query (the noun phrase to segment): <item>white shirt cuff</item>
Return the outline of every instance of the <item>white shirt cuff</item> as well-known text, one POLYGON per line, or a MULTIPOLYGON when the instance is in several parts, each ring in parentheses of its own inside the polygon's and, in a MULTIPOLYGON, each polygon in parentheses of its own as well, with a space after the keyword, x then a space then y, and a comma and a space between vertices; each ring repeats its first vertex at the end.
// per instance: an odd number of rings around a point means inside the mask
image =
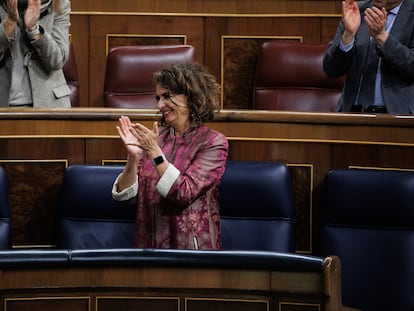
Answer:
POLYGON ((119 179, 122 173, 115 179, 112 189, 112 197, 117 201, 125 201, 130 199, 136 197, 136 196, 138 192, 138 176, 137 174, 136 182, 132 185, 124 189, 120 192, 117 192, 117 188, 119 179))
POLYGON ((156 186, 157 191, 159 192, 161 196, 165 198, 167 195, 172 186, 177 179, 180 174, 180 171, 174 166, 170 163, 169 163, 168 167, 161 178, 160 179, 156 186))

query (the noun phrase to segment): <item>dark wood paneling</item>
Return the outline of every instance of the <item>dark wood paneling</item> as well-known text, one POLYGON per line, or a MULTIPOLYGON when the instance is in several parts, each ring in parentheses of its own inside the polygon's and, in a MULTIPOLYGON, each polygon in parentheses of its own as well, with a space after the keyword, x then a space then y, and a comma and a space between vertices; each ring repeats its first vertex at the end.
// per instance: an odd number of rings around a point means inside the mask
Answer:
POLYGON ((242 37, 242 38, 229 36, 222 39, 222 74, 223 108, 226 109, 251 109, 253 105, 253 95, 255 71, 259 52, 263 43, 273 39, 267 38, 242 37))
POLYGON ((89 25, 90 19, 88 15, 75 15, 71 14, 70 38, 72 42, 76 59, 79 78, 80 88, 80 106, 87 107, 89 106, 90 73, 91 70, 90 65, 90 46, 89 44, 91 39, 90 36, 89 25))
MULTIPOLYGON (((240 255, 237 259, 243 262, 243 268, 227 268, 217 265, 197 267, 193 265, 188 266, 185 258, 166 260, 165 254, 160 257, 156 255, 151 257, 154 265, 143 264, 138 258, 135 266, 130 257, 125 263, 122 257, 115 258, 105 263, 92 249, 88 262, 78 262, 72 265, 69 258, 67 265, 62 267, 28 267, 1 270, 2 280, 0 284, 0 304, 6 310, 40 310, 45 311, 68 310, 74 311, 97 310, 143 310, 172 311, 181 310, 196 311, 209 310, 244 311, 274 311, 278 310, 301 311, 317 310, 324 311, 333 311, 342 310, 340 262, 338 257, 327 257, 319 270, 309 272, 303 263, 295 269, 297 262, 290 264, 289 258, 284 258, 280 267, 272 264, 268 268, 258 267, 247 257, 245 262, 240 255), (97 257, 96 266, 93 257, 97 257)), ((2 258, 6 263, 8 258, 2 258)))
POLYGON ((119 35, 115 34, 108 34, 107 37, 107 53, 113 48, 118 46, 137 45, 181 45, 186 44, 186 35, 164 36, 160 36, 152 35, 148 36, 123 34, 119 35))
POLYGON ((9 195, 12 217, 12 244, 15 246, 41 246, 50 247, 56 245, 56 229, 55 224, 57 199, 67 162, 63 160, 59 161, 26 161, 22 160, 14 162, 5 162, 0 159, 0 165, 4 168, 8 178, 9 188, 9 195))
POLYGON ((246 300, 242 301, 221 299, 204 299, 200 298, 198 299, 186 299, 186 305, 185 310, 190 311, 200 311, 223 310, 227 310, 250 311, 269 311, 269 304, 268 300, 246 300))
POLYGON ((221 1, 205 0, 155 0, 151 1, 131 0, 120 0, 116 1, 108 0, 96 1, 72 0, 72 9, 77 11, 102 12, 151 12, 166 13, 164 12, 179 13, 230 14, 320 14, 339 13, 341 8, 341 2, 333 0, 258 0, 254 1, 248 0, 225 0, 221 1))
POLYGON ((281 301, 279 304, 279 311, 299 311, 303 310, 310 311, 320 311, 320 304, 316 303, 311 303, 295 302, 285 301, 281 301))
MULTIPOLYGON (((6 140, 0 138, 0 160, 61 160, 63 159, 68 161, 72 164, 85 164, 85 144, 83 139, 69 138, 64 140, 51 137, 44 137, 30 138, 30 134, 18 138, 14 137, 11 137, 6 140)), ((62 127, 62 122, 58 122, 55 124, 60 124, 62 127)), ((3 130, 3 135, 5 134, 3 130)))
POLYGON ((69 164, 85 164, 85 143, 82 139, 28 138, 24 138, 0 139, 0 165, 4 167, 8 177, 10 192, 10 204, 12 211, 12 245, 17 246, 44 246, 49 247, 55 245, 55 212, 58 194, 63 178, 65 167, 69 164))
POLYGON ((377 146, 357 145, 339 144, 332 147, 333 160, 332 168, 341 168, 351 166, 374 167, 383 167, 401 169, 413 169, 413 156, 410 154, 411 146, 377 146))
POLYGON ((10 298, 5 300, 4 305, 4 310, 11 311, 22 311, 26 310, 37 311, 53 310, 66 311, 90 311, 89 302, 89 298, 79 297, 44 297, 30 298, 24 297, 20 298, 16 297, 17 298, 10 298))
POLYGON ((322 22, 321 27, 321 35, 320 42, 324 42, 328 43, 332 40, 337 28, 340 21, 340 17, 336 16, 332 16, 328 17, 325 17, 321 19, 322 22))
POLYGON ((97 310, 102 311, 111 311, 115 310, 130 311, 140 310, 163 311, 179 311, 180 302, 180 298, 166 297, 137 297, 132 296, 128 297, 97 297, 97 310))
POLYGON ((98 139, 88 139, 86 142, 86 147, 87 151, 86 156, 86 163, 92 163, 101 164, 102 161, 109 160, 109 161, 116 160, 125 161, 127 156, 125 148, 119 138, 107 139, 102 139, 96 138, 98 139))

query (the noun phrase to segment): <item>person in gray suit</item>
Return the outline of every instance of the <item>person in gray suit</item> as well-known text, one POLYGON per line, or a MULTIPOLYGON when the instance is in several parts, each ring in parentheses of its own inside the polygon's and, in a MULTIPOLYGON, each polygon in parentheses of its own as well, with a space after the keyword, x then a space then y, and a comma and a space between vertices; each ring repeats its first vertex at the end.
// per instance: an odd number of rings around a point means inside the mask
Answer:
POLYGON ((368 0, 357 2, 353 0, 343 0, 342 5, 342 19, 332 40, 329 44, 323 60, 324 72, 331 77, 347 76, 346 81, 337 106, 339 112, 357 112, 403 114, 414 114, 414 0, 368 0))
POLYGON ((71 107, 69 94, 70 90, 68 86, 62 69, 69 55, 70 0, 0 0, 0 107, 66 108, 71 107))

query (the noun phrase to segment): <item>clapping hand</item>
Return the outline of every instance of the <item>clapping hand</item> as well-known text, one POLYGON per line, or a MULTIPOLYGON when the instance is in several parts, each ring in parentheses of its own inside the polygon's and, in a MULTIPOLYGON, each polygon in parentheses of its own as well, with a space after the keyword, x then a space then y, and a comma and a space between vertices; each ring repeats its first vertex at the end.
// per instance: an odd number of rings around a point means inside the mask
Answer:
POLYGON ((361 23, 361 17, 358 5, 355 0, 344 0, 342 3, 342 17, 345 29, 351 36, 355 36, 356 33, 361 23))
POLYGON ((40 17, 40 14, 41 0, 28 0, 28 4, 27 8, 25 12, 24 19, 25 25, 27 29, 31 29, 36 26, 40 17))
POLYGON ((158 129, 158 123, 154 121, 153 125, 153 129, 149 129, 140 123, 132 124, 133 131, 131 131, 138 143, 138 144, 146 153, 150 154, 158 152, 159 148, 158 143, 159 130, 158 129))
POLYGON ((6 3, 7 10, 9 19, 14 22, 18 22, 19 20, 18 4, 18 0, 7 0, 6 3))
POLYGON ((127 116, 121 116, 119 119, 119 126, 116 126, 116 127, 121 139, 126 147, 128 154, 132 156, 136 156, 140 155, 143 151, 140 147, 138 142, 136 138, 131 131, 132 130, 133 132, 132 124, 130 120, 127 116))
POLYGON ((376 7, 372 7, 365 10, 365 15, 364 19, 368 27, 369 32, 371 36, 375 38, 383 32, 385 31, 385 27, 387 19, 387 13, 385 7, 383 7, 380 9, 376 7))

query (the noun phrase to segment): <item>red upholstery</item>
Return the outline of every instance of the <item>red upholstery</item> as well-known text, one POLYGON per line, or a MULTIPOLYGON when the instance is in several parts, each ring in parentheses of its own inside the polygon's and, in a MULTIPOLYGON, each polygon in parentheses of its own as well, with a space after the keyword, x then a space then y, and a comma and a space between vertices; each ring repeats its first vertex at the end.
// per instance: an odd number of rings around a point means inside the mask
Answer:
POLYGON ((178 63, 186 63, 194 61, 194 47, 187 45, 156 45, 152 46, 121 46, 111 49, 107 57, 104 87, 104 105, 108 107, 119 108, 155 108, 156 104, 155 97, 155 88, 152 78, 152 74, 167 64, 178 63))
POLYGON ((70 98, 72 107, 76 107, 80 106, 79 93, 80 84, 79 83, 79 78, 77 69, 77 65, 74 50, 73 45, 74 44, 70 43, 70 49, 68 61, 66 63, 63 68, 63 72, 65 76, 68 85, 71 91, 70 98))
POLYGON ((308 111, 331 112, 336 111, 336 104, 341 92, 344 81, 344 78, 336 79, 330 78, 326 76, 323 70, 323 56, 327 48, 327 44, 313 43, 308 43, 269 41, 263 44, 257 63, 253 99, 253 109, 274 110, 308 111))

